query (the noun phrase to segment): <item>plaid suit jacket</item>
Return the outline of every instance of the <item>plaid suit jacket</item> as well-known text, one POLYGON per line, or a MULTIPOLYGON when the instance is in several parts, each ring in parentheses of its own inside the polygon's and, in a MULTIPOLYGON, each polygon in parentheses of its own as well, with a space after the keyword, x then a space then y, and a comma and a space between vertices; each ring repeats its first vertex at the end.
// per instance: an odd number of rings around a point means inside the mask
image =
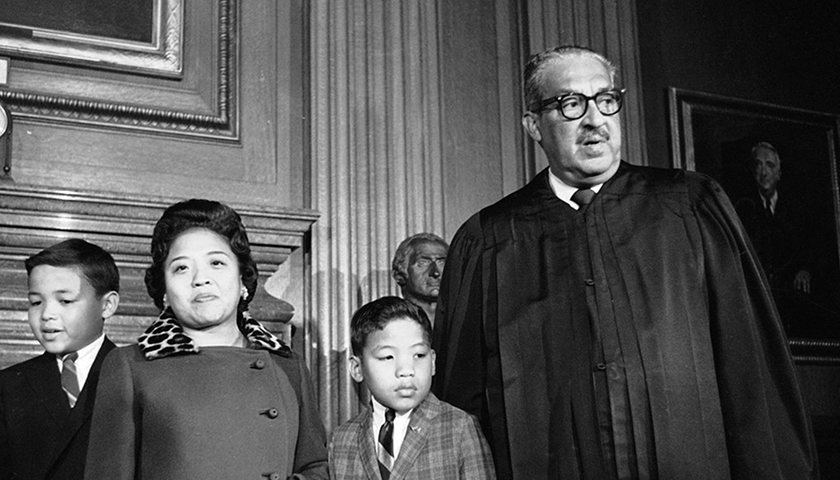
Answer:
MULTIPOLYGON (((440 400, 430 392, 426 399, 412 412, 407 432, 391 474, 391 480, 468 479, 496 479, 492 454, 475 418, 463 411, 440 400)), ((330 477, 337 480, 369 479, 381 480, 372 430, 372 409, 368 408, 338 428, 333 435, 329 450, 330 477)))

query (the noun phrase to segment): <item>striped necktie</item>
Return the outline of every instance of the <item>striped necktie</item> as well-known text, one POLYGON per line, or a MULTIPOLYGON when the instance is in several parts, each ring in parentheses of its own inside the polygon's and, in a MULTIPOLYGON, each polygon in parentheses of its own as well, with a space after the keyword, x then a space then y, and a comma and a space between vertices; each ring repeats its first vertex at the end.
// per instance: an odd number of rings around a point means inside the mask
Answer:
POLYGON ((75 361, 78 357, 78 352, 74 352, 65 356, 63 360, 63 368, 61 374, 61 385, 68 397, 70 407, 73 408, 77 401, 80 391, 77 375, 75 361))
POLYGON ((393 453, 393 441, 395 410, 388 408, 385 414, 385 421, 380 429, 378 438, 379 444, 377 458, 378 456, 380 473, 383 480, 389 480, 391 471, 395 460, 393 453))

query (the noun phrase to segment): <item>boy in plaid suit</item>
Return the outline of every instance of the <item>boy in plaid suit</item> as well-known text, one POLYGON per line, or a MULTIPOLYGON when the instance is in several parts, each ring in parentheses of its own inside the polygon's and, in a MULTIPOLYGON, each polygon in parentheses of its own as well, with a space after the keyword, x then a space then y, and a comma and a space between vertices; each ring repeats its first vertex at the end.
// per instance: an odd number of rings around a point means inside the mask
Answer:
POLYGON ((329 450, 330 474, 333 479, 373 479, 392 480, 415 479, 496 479, 492 456, 476 419, 463 411, 440 400, 430 393, 431 381, 435 371, 435 354, 431 347, 431 324, 425 313, 409 301, 396 297, 384 297, 363 306, 355 313, 351 322, 351 341, 353 354, 350 360, 350 373, 354 380, 364 384, 371 393, 371 405, 335 431, 329 450))

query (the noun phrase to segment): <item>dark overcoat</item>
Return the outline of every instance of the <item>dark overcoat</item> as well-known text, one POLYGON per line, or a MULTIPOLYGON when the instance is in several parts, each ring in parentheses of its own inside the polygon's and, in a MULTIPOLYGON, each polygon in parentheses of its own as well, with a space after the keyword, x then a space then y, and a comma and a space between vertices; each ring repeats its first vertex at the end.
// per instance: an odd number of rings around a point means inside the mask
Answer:
POLYGON ((253 332, 259 333, 266 342, 246 333, 252 347, 196 347, 172 319, 162 319, 151 326, 137 344, 116 349, 108 357, 103 367, 91 434, 86 479, 132 480, 285 479, 291 478, 324 479, 328 478, 326 437, 307 369, 300 359, 256 322, 250 320, 253 332))

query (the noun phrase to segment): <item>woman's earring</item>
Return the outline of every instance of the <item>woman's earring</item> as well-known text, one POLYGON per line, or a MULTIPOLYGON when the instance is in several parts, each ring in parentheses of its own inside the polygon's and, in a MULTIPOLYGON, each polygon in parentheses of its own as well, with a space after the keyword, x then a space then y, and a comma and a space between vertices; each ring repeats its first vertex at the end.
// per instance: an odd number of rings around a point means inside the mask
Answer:
POLYGON ((242 286, 241 289, 241 295, 240 293, 241 298, 243 301, 247 300, 249 295, 248 292, 247 288, 244 286, 242 286))
POLYGON ((164 294, 163 299, 163 310, 169 309, 170 305, 166 294, 164 294))

